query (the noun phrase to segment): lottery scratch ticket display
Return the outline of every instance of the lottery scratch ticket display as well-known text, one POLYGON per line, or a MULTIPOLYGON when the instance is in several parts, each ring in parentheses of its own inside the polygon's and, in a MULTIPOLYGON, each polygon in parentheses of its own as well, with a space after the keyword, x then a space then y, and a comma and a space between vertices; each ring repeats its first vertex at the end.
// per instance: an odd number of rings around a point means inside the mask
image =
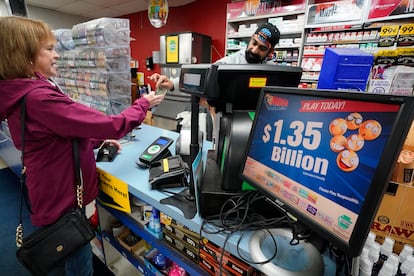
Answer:
POLYGON ((55 80, 63 89, 66 94, 74 100, 101 111, 107 114, 116 114, 121 112, 125 108, 131 104, 131 84, 129 35, 130 33, 129 20, 120 18, 100 18, 75 25, 70 30, 55 30, 54 33, 58 43, 58 49, 60 57, 57 63, 58 67, 58 74, 55 80))

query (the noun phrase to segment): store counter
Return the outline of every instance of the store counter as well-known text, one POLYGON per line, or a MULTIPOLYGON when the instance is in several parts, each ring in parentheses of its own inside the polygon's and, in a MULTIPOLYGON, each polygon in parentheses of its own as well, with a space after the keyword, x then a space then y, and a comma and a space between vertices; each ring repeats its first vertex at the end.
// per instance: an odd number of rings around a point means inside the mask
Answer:
MULTIPOLYGON (((200 232, 200 230, 203 220, 198 213, 191 219, 185 218, 182 211, 178 208, 170 205, 161 204, 160 200, 171 196, 171 194, 161 192, 157 190, 152 190, 148 182, 149 174, 149 169, 144 169, 135 164, 139 156, 154 140, 160 136, 166 136, 176 140, 178 137, 178 133, 146 125, 142 125, 140 129, 134 130, 135 137, 123 144, 122 151, 118 154, 113 162, 97 162, 98 169, 124 182, 128 185, 128 192, 139 199, 170 216, 174 219, 196 232, 200 232)), ((240 233, 233 234, 226 240, 226 234, 209 234, 202 231, 202 235, 214 243, 220 246, 226 244, 225 249, 239 257, 238 251, 244 257, 250 257, 249 242, 252 233, 243 234, 243 239, 239 242, 240 233)), ((331 260, 325 256, 323 256, 325 267, 324 275, 335 275, 335 270, 331 260)), ((210 142, 204 142, 202 151, 204 159, 212 145, 210 142)), ((175 154, 175 141, 169 148, 173 155, 175 154)), ((184 188, 174 188, 169 191, 180 192, 184 188)), ((206 226, 211 228, 212 231, 215 230, 213 226, 206 226)), ((283 247, 278 246, 278 250, 283 250, 283 247)))

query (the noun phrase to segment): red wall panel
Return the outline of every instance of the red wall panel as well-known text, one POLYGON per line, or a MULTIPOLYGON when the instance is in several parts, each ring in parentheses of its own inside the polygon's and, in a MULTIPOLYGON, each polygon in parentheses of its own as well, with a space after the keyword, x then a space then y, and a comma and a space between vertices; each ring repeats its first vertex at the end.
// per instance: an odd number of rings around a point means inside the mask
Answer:
POLYGON ((151 25, 148 19, 147 11, 126 15, 122 17, 130 20, 131 37, 136 40, 131 41, 131 58, 139 62, 139 66, 138 70, 148 75, 154 72, 159 72, 159 66, 155 65, 153 71, 147 71, 145 67, 145 58, 152 56, 152 51, 159 51, 159 37, 163 34, 183 32, 196 32, 212 37, 212 62, 224 56, 225 50, 226 14, 227 3, 233 2, 230 0, 198 0, 190 4, 179 7, 170 7, 166 25, 160 28, 156 28, 151 25))

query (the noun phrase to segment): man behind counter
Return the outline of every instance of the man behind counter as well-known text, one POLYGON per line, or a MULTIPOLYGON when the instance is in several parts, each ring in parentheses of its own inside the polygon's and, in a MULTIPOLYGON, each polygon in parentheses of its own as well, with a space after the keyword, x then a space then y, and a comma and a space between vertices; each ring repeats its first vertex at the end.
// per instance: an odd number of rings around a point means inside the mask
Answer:
MULTIPOLYGON (((277 27, 270 23, 264 23, 258 27, 252 36, 247 47, 241 49, 235 53, 217 60, 214 64, 257 64, 264 63, 274 54, 274 47, 279 41, 280 37, 280 33, 277 27)), ((161 75, 156 73, 148 77, 154 81, 157 88, 167 89, 171 91, 176 87, 178 87, 179 78, 170 79, 165 75, 161 75)))
MULTIPOLYGON (((217 60, 214 64, 218 65, 221 64, 265 64, 273 55, 275 45, 279 42, 280 36, 280 32, 277 27, 270 23, 264 23, 258 27, 252 36, 247 47, 241 49, 235 53, 217 60)), ((213 123, 212 137, 213 141, 218 141, 219 122, 222 115, 223 105, 224 104, 211 101, 206 102, 204 98, 200 100, 200 105, 209 108, 213 123)), ((166 75, 162 75, 155 73, 148 78, 155 82, 155 87, 172 91, 179 86, 179 78, 169 79, 166 75)))

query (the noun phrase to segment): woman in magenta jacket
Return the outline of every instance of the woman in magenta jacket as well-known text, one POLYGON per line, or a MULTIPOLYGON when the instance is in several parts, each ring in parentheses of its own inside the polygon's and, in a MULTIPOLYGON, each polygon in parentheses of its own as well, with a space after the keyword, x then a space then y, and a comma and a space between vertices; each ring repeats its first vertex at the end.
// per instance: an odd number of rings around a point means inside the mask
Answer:
MULTIPOLYGON (((164 96, 151 93, 137 100, 129 107, 119 114, 109 116, 70 99, 49 78, 56 76, 56 62, 59 57, 54 48, 56 40, 49 26, 44 22, 16 16, 0 17, 0 32, 3 36, 0 40, 0 51, 2 55, 0 62, 0 120, 7 120, 13 142, 17 149, 21 149, 20 126, 20 110, 22 97, 26 96, 26 118, 25 149, 26 181, 32 213, 31 217, 32 223, 36 226, 48 225, 54 222, 65 212, 75 207, 76 200, 74 190, 75 179, 72 152, 72 139, 80 140, 80 163, 84 186, 84 206, 93 201, 98 193, 98 180, 93 149, 97 141, 108 139, 119 139, 142 123, 149 108, 160 103, 164 96)), ((65 262, 66 275, 92 275, 92 252, 89 244, 65 262)))

